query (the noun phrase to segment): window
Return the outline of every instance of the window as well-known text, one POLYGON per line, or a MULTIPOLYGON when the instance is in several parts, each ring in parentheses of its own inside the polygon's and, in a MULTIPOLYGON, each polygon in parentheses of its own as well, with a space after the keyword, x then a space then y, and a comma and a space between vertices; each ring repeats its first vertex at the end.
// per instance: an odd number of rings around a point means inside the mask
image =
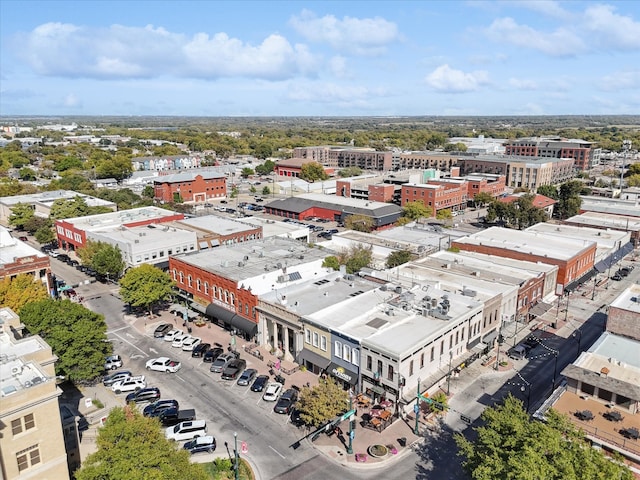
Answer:
POLYGON ((33 445, 16 453, 16 457, 18 466, 18 470, 21 472, 39 463, 40 463, 40 457, 38 445, 33 445))
POLYGON ((322 335, 320 338, 320 346, 321 350, 326 351, 327 349, 327 339, 325 335, 322 335))
POLYGON ((377 363, 377 369, 376 373, 378 376, 382 375, 383 368, 383 364, 381 360, 378 360, 377 363))
POLYGON ((173 280, 176 281, 177 279, 177 271, 174 267, 173 272, 173 280))
POLYGON ((197 291, 201 291, 201 281, 200 279, 196 279, 196 287, 197 291))
POLYGON ((372 357, 369 355, 367 355, 367 361, 366 366, 367 364, 367 370, 371 371, 372 369, 372 357))
POLYGON ((347 361, 350 361, 351 357, 351 349, 349 346, 349 345, 344 344, 343 347, 343 353, 342 358, 347 361))
POLYGON ((414 363, 412 359, 409 364, 409 376, 412 376, 414 372, 414 363))
POLYGON ((179 275, 179 282, 182 284, 184 284, 184 276, 182 272, 180 272, 179 275))
POLYGON ((434 361, 435 347, 433 347, 431 348, 430 357, 430 362, 433 362, 434 361))
POLYGON ((310 344, 311 342, 311 332, 309 329, 305 329, 305 343, 310 344))
POLYGON ((354 365, 359 366, 359 350, 357 349, 352 349, 351 363, 354 365))
POLYGON ((190 275, 189 274, 187 278, 188 282, 188 286, 191 287, 192 287, 192 276, 190 275))
POLYGON ((24 417, 24 430, 28 430, 35 427, 35 418, 33 414, 29 414, 24 417))
POLYGON ((393 380, 394 374, 394 369, 392 364, 388 365, 388 370, 387 379, 389 380, 393 380))
POLYGON ((424 366, 424 352, 422 352, 420 356, 420 368, 423 368, 424 366))
POLYGON ((205 295, 208 295, 209 291, 209 286, 208 282, 205 281, 204 284, 204 291, 205 295))
POLYGON ((342 352, 342 346, 341 342, 337 341, 335 341, 334 348, 334 353, 336 357, 341 358, 342 352))
POLYGON ((11 420, 12 433, 14 436, 22 432, 22 420, 23 419, 19 418, 12 421, 11 420))
POLYGON ((319 335, 317 332, 313 332, 313 345, 314 347, 318 347, 319 345, 319 335))

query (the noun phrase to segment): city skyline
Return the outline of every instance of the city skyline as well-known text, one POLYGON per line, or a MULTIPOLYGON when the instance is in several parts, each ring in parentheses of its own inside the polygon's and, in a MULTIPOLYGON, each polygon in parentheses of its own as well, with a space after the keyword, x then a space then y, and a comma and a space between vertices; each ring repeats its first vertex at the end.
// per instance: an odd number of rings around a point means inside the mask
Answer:
POLYGON ((552 1, 488 2, 119 2, 3 1, 0 5, 0 114, 5 115, 174 115, 205 116, 317 116, 637 114, 640 110, 640 5, 635 2, 556 2, 552 1))

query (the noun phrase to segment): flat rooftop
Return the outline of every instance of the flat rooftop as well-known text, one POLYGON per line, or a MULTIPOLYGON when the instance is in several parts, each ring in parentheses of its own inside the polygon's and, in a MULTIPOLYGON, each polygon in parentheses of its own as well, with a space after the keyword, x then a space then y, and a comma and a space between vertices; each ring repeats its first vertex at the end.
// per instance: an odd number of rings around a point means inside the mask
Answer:
POLYGON ((257 227, 262 227, 263 231, 263 238, 268 238, 274 236, 285 236, 290 235, 297 238, 303 233, 308 239, 309 231, 307 227, 280 221, 267 219, 263 217, 257 217, 254 216, 250 217, 244 217, 241 221, 257 227))
POLYGON ((640 348, 640 342, 629 338, 613 334, 609 332, 604 332, 601 337, 597 340, 587 352, 579 357, 573 365, 595 372, 600 372, 602 368, 606 367, 609 371, 608 376, 636 386, 640 385, 640 357, 637 352, 640 348))
POLYGON ((11 236, 9 230, 4 227, 0 226, 0 265, 4 265, 14 263, 16 259, 33 256, 42 257, 48 257, 44 253, 17 239, 11 236))
POLYGON ((568 218, 566 222, 588 226, 596 226, 611 229, 630 231, 640 231, 640 218, 636 216, 622 215, 613 214, 601 212, 585 212, 585 213, 568 218))
POLYGON ((621 241, 623 245, 628 242, 629 233, 616 230, 605 230, 578 226, 554 224, 542 222, 525 229, 524 231, 543 234, 563 238, 578 238, 582 240, 593 241, 598 245, 598 248, 603 248, 609 250, 615 247, 617 243, 621 241))
POLYGON ((582 211, 588 211, 621 215, 625 215, 633 217, 640 217, 640 204, 635 201, 614 199, 601 197, 581 196, 582 203, 580 209, 582 211))
POLYGON ((491 227, 477 233, 455 240, 458 244, 481 246, 514 251, 536 256, 562 260, 569 260, 583 250, 595 245, 594 241, 565 238, 544 234, 497 227, 491 227))
POLYGON ((453 229, 446 229, 437 222, 429 223, 419 223, 413 222, 406 225, 382 230, 376 233, 376 236, 391 242, 404 242, 419 246, 424 246, 428 251, 434 248, 447 248, 449 239, 453 239, 463 237, 468 233, 458 231, 453 229))
POLYGON ((637 321, 640 322, 640 284, 634 284, 623 291, 609 306, 636 313, 638 316, 637 321))
POLYGON ((466 251, 461 251, 455 254, 457 256, 464 259, 463 261, 473 262, 478 261, 485 263, 496 265, 502 265, 516 269, 518 271, 524 270, 529 272, 536 276, 540 273, 548 274, 559 268, 557 266, 540 262, 532 262, 523 260, 511 259, 511 258, 466 251))
POLYGON ((341 206, 359 208, 367 208, 372 210, 378 208, 387 208, 390 204, 382 202, 378 202, 369 200, 358 199, 347 197, 343 197, 332 195, 327 195, 320 193, 306 193, 308 194, 297 195, 295 199, 304 199, 316 202, 323 202, 341 206))
POLYGON ((89 232, 89 238, 94 237, 98 239, 107 238, 120 243, 131 244, 139 241, 145 249, 151 249, 156 247, 171 246, 184 242, 190 242, 195 243, 197 236, 194 232, 184 229, 180 229, 166 225, 148 225, 136 227, 114 227, 96 232, 89 232))
POLYGON ((88 216, 65 219, 63 221, 73 224, 77 228, 87 231, 97 231, 106 229, 110 229, 115 226, 125 225, 140 222, 145 222, 160 221, 165 218, 177 215, 180 215, 176 212, 156 207, 151 206, 88 216))
POLYGON ((55 190, 31 194, 8 196, 0 198, 0 203, 10 206, 13 206, 19 203, 32 204, 36 203, 47 204, 51 204, 57 200, 62 199, 69 200, 78 196, 84 199, 88 206, 111 206, 116 205, 112 202, 73 191, 65 190, 55 190))
POLYGON ((232 235, 255 229, 254 225, 244 220, 237 220, 225 217, 214 215, 205 215, 176 221, 175 224, 178 226, 182 225, 190 228, 202 230, 220 235, 232 235))

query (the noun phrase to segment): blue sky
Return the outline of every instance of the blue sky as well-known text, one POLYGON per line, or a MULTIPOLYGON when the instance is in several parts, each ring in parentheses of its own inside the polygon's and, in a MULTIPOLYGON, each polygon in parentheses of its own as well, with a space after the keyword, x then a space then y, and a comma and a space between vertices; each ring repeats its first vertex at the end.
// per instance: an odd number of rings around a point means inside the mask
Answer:
POLYGON ((322 2, 126 1, 58 1, 0 0, 0 115, 119 115, 282 116, 640 114, 640 2, 518 1, 421 2, 329 1, 322 2))

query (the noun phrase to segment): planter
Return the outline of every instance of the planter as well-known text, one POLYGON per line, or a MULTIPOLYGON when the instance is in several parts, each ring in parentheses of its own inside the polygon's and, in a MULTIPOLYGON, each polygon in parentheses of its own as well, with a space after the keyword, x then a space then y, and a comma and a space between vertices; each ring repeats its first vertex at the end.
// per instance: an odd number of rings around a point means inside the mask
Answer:
POLYGON ((355 458, 356 462, 366 462, 368 457, 367 458, 367 454, 360 453, 356 453, 358 454, 355 454, 355 458))
POLYGON ((386 446, 382 445, 373 445, 368 448, 368 452, 372 457, 377 458, 381 458, 386 456, 389 452, 388 448, 386 446))
POLYGON ((387 445, 387 448, 391 454, 395 455, 399 452, 398 451, 395 447, 396 446, 391 445, 387 445))

